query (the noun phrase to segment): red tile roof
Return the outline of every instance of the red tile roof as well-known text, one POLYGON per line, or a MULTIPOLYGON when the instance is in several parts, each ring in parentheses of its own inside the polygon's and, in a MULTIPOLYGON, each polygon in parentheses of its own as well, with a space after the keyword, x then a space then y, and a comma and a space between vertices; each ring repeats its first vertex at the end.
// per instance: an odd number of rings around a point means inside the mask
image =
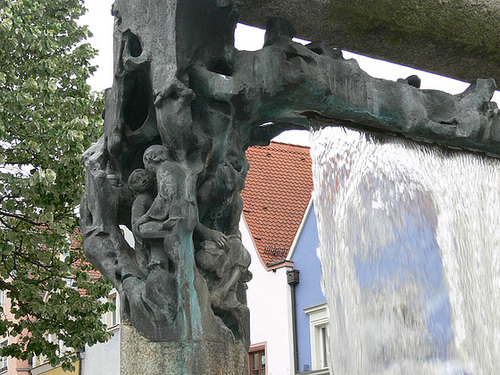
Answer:
POLYGON ((242 195, 244 200, 244 215, 260 255, 264 263, 268 264, 277 262, 286 259, 294 238, 302 220, 311 197, 311 193, 313 188, 311 162, 308 147, 271 142, 270 146, 255 146, 248 149, 246 153, 250 167, 242 195))
MULTIPOLYGON (((82 235, 79 229, 76 234, 72 236, 71 243, 71 250, 81 252, 81 257, 74 262, 73 265, 76 268, 82 268, 82 263, 85 268, 85 272, 89 275, 92 280, 96 280, 102 277, 101 272, 96 269, 86 258, 83 252, 83 240, 82 235)), ((79 292, 82 297, 88 297, 87 291, 85 289, 79 288, 79 292)))

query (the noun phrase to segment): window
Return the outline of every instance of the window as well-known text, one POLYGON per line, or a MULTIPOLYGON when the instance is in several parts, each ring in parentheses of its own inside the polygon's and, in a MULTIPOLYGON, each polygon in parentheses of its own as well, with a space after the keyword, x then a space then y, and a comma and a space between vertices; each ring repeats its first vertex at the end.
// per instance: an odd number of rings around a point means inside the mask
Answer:
MULTIPOLYGON (((62 355, 67 352, 70 351, 58 337, 56 333, 52 333, 46 332, 44 335, 45 340, 51 343, 57 344, 58 348, 57 351, 57 355, 62 355)), ((48 357, 42 354, 35 356, 31 357, 30 362, 30 368, 34 368, 48 363, 48 357)), ((50 293, 46 293, 44 297, 44 302, 48 302, 50 297, 50 293)), ((68 280, 65 281, 68 283, 68 280)))
MULTIPOLYGON (((117 325, 117 312, 115 307, 115 310, 110 312, 111 315, 110 320, 110 326, 114 327, 115 326, 117 325)), ((110 302, 114 304, 116 307, 117 301, 117 297, 115 293, 113 296, 110 296, 110 302)))
POLYGON ((4 290, 0 290, 0 313, 5 313, 5 292, 4 290))
POLYGON ((117 327, 120 322, 119 319, 119 299, 116 290, 113 290, 110 294, 108 299, 108 303, 109 302, 113 303, 116 307, 114 311, 110 311, 105 314, 104 318, 104 322, 108 327, 108 329, 113 329, 117 327))
MULTIPOLYGON (((34 367, 42 365, 48 362, 48 357, 42 354, 33 357, 31 363, 32 367, 34 367)), ((54 334, 46 334, 48 333, 44 334, 45 339, 52 343, 57 341, 57 336, 54 334)))
MULTIPOLYGON (((65 346, 62 340, 59 339, 57 334, 53 333, 51 334, 47 333, 43 336, 48 342, 57 344, 58 348, 56 352, 57 355, 62 357, 65 354, 69 352, 73 352, 73 350, 65 346)), ((33 368, 43 365, 48 363, 48 357, 42 354, 40 355, 31 357, 30 362, 30 367, 33 368)))
MULTIPOLYGON (((2 356, 4 357, 0 357, 0 374, 7 372, 8 368, 8 357, 6 356, 2 356)), ((0 348, 2 348, 8 345, 8 340, 7 338, 3 338, 0 342, 0 348)))
POLYGON ((316 334, 318 342, 316 347, 320 352, 318 358, 318 363, 320 368, 324 368, 328 367, 328 349, 327 351, 328 343, 328 334, 326 324, 316 328, 317 331, 316 334))
POLYGON ((311 357, 312 366, 312 370, 328 369, 329 351, 329 316, 326 304, 323 304, 318 306, 313 307, 303 310, 309 315, 310 325, 311 357))
POLYGON ((259 344, 251 345, 249 352, 249 375, 266 375, 266 344, 264 343, 259 344))

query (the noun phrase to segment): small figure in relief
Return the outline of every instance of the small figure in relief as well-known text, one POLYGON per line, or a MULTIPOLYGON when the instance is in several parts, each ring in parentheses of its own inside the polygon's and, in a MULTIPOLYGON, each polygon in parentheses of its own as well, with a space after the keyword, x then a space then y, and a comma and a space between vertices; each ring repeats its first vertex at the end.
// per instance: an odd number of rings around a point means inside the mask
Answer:
POLYGON ((139 219, 148 211, 154 200, 156 193, 155 179, 147 170, 139 168, 133 171, 130 175, 128 181, 128 185, 137 195, 132 205, 131 214, 132 234, 133 232, 135 243, 135 251, 137 263, 144 269, 146 268, 148 261, 148 257, 143 242, 143 238, 139 228, 139 219))
MULTIPOLYGON (((197 243, 196 262, 207 282, 210 292, 212 307, 217 311, 224 311, 223 318, 239 322, 241 317, 249 314, 243 297, 245 285, 251 278, 251 273, 247 270, 250 263, 250 256, 247 250, 242 246, 239 222, 243 206, 243 201, 241 195, 249 165, 244 155, 231 151, 224 162, 219 165, 213 177, 207 180, 198 190, 199 222, 195 229, 195 239, 197 243)), ((238 322, 236 335, 245 335, 246 328, 238 322)))

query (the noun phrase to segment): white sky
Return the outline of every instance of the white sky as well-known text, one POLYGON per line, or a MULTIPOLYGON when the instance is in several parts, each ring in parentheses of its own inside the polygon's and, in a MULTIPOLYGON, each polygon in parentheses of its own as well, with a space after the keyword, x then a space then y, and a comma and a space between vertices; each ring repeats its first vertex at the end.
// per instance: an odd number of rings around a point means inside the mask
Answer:
MULTIPOLYGON (((113 0, 86 0, 85 5, 89 11, 80 21, 88 25, 94 36, 90 41, 93 46, 99 50, 99 55, 93 62, 99 69, 89 81, 95 91, 100 91, 112 85, 112 46, 113 18, 110 13, 113 0)), ((395 80, 417 74, 422 80, 421 89, 435 89, 454 94, 462 93, 470 84, 464 82, 380 60, 378 60, 344 51, 344 59, 355 58, 362 69, 374 77, 395 80)), ((236 30, 235 39, 236 48, 243 50, 256 50, 262 48, 264 37, 264 30, 239 24, 236 30)), ((289 131, 275 138, 276 141, 305 145, 309 145, 309 138, 305 131, 289 131)), ((500 92, 496 91, 493 100, 500 104, 500 92)))

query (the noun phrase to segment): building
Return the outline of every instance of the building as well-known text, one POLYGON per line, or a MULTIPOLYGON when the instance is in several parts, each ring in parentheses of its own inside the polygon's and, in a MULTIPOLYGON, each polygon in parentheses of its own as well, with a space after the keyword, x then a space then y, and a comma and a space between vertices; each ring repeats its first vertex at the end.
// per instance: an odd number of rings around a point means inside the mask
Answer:
MULTIPOLYGON (((92 375, 116 375, 120 373, 120 317, 119 313, 120 303, 117 292, 113 289, 110 294, 109 301, 115 303, 116 307, 115 311, 111 311, 103 316, 103 322, 107 324, 109 330, 114 333, 110 340, 104 343, 99 343, 90 347, 86 346, 84 351, 78 353, 79 360, 73 363, 75 370, 74 372, 64 372, 60 366, 55 368, 50 365, 43 356, 36 357, 32 358, 31 363, 27 364, 26 372, 30 375, 55 375, 72 374, 81 375, 85 374, 92 375)), ((54 336, 54 341, 58 338, 54 336)))
POLYGON ((251 313, 251 334, 250 365, 252 375, 263 374, 276 375, 302 373, 327 374, 327 336, 328 315, 325 298, 320 288, 321 266, 315 252, 319 242, 313 204, 311 198, 313 185, 309 148, 271 142, 268 147, 253 147, 246 152, 251 166, 248 175, 245 189, 242 194, 245 202, 241 228, 245 245, 252 255, 252 263, 250 267, 253 277, 248 290, 248 303, 251 313))
MULTIPOLYGON (((30 364, 26 361, 22 361, 14 358, 8 357, 0 357, 0 375, 15 375, 28 374, 30 368, 30 364)), ((0 304, 1 312, 4 318, 8 320, 14 319, 14 317, 10 311, 10 300, 6 296, 6 292, 0 289, 0 304)), ((0 347, 6 346, 10 343, 15 342, 16 338, 9 336, 0 337, 0 347)))
POLYGON ((321 264, 316 252, 319 242, 316 218, 313 202, 310 201, 301 226, 296 236, 297 240, 295 246, 290 249, 287 259, 294 263, 294 269, 299 272, 300 277, 299 282, 293 287, 295 294, 294 298, 295 302, 295 316, 297 351, 297 373, 328 374, 328 321, 329 317, 325 297, 321 289, 321 264))
POLYGON ((99 343, 90 347, 86 346, 85 350, 82 354, 82 375, 115 375, 120 374, 120 301, 118 297, 118 293, 113 288, 109 298, 111 302, 114 302, 116 306, 116 310, 112 312, 108 312, 103 318, 104 322, 108 325, 108 329, 114 332, 111 339, 104 343, 99 343))

